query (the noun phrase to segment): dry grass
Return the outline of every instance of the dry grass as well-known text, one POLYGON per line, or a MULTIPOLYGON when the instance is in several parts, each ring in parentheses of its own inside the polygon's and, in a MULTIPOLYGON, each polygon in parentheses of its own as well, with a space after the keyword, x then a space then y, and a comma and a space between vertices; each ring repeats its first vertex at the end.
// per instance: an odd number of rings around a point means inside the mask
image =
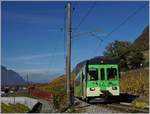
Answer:
POLYGON ((149 61, 149 50, 145 50, 144 52, 143 50, 143 54, 146 61, 149 61))
POLYGON ((122 92, 130 93, 132 94, 145 96, 149 96, 149 70, 147 69, 137 69, 139 70, 130 71, 126 73, 123 75, 121 75, 120 86, 121 93, 122 92))

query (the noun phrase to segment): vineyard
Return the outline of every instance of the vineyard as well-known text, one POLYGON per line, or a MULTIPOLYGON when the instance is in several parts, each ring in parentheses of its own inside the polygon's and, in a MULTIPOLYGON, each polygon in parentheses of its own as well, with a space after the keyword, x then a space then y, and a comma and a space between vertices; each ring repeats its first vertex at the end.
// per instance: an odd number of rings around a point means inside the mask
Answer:
POLYGON ((52 99, 53 95, 52 93, 38 89, 36 88, 37 89, 33 88, 35 89, 31 88, 29 89, 31 96, 43 99, 50 101, 52 99))

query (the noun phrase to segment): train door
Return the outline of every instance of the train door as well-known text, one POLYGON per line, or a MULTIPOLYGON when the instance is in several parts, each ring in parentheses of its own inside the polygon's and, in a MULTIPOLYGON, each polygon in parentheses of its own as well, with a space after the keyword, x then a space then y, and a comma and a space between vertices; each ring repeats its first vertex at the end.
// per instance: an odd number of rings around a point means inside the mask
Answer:
POLYGON ((82 93, 82 97, 83 99, 84 91, 84 76, 82 71, 81 76, 81 85, 82 83, 81 87, 82 93))
POLYGON ((87 96, 90 97, 94 96, 95 97, 100 95, 99 84, 99 69, 97 68, 90 68, 88 69, 87 80, 87 96))
POLYGON ((105 66, 101 66, 100 69, 100 81, 99 83, 100 87, 101 92, 102 91, 107 89, 107 82, 106 77, 105 66))

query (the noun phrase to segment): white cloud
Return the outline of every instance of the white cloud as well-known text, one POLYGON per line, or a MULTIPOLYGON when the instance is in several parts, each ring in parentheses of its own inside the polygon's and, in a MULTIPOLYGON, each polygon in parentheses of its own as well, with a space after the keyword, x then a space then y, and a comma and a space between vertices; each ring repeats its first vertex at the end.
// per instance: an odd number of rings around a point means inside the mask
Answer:
POLYGON ((48 63, 38 62, 27 62, 29 61, 23 63, 26 65, 49 65, 51 63, 46 62, 48 63))
POLYGON ((21 74, 28 74, 26 73, 33 74, 48 74, 49 73, 50 74, 63 72, 65 70, 62 68, 34 68, 30 69, 17 69, 15 70, 21 74))
POLYGON ((16 57, 8 58, 9 61, 27 61, 37 59, 45 58, 53 56, 60 56, 65 54, 62 52, 57 52, 55 53, 50 53, 38 54, 34 55, 22 56, 16 57))

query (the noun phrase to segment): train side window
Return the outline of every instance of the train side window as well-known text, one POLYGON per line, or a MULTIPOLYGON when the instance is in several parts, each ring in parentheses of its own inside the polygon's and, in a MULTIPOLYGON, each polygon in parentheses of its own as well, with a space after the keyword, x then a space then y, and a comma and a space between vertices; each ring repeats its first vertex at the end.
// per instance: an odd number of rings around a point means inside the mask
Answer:
POLYGON ((100 72, 101 76, 101 80, 105 80, 104 68, 101 68, 100 72))
POLYGON ((83 71, 82 74, 82 79, 86 78, 85 77, 83 71))
POLYGON ((75 81, 75 86, 81 85, 80 84, 80 77, 79 75, 75 81))
POLYGON ((93 70, 89 70, 88 75, 88 80, 95 81, 93 80, 98 80, 98 69, 91 69, 93 70))

